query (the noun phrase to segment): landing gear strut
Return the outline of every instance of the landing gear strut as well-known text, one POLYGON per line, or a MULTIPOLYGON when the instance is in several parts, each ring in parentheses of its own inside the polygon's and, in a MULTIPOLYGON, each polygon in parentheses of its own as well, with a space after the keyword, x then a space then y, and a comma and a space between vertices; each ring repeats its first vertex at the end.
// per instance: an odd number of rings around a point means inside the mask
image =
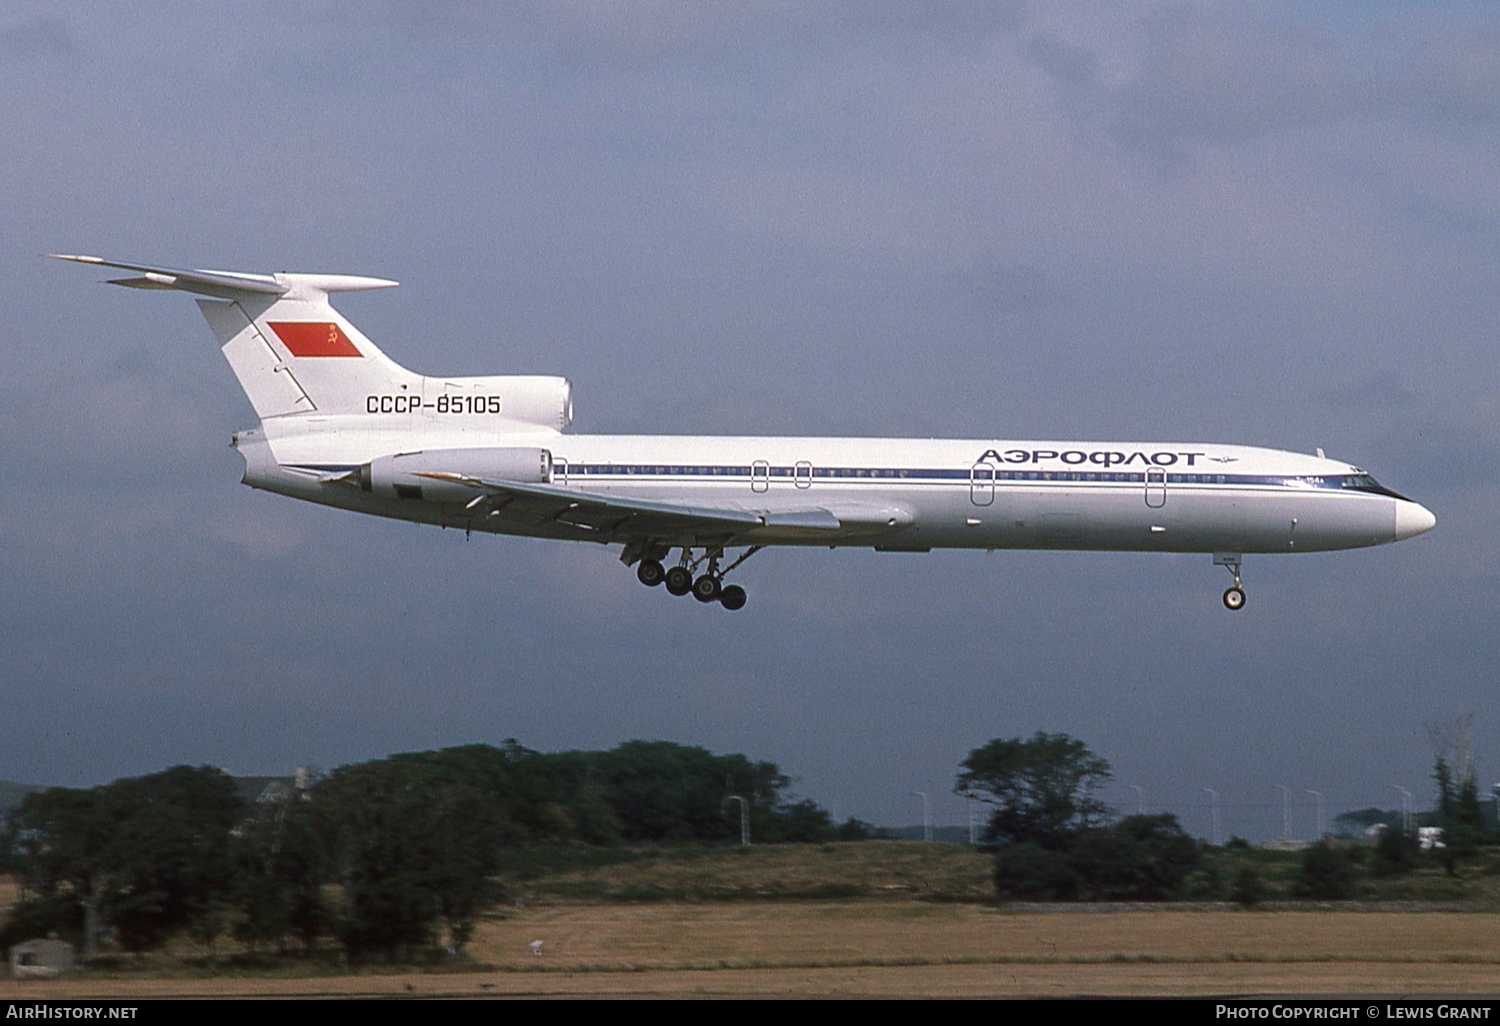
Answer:
POLYGON ((1222 599, 1226 608, 1232 611, 1242 609, 1246 602, 1246 595, 1243 589, 1240 574, 1242 556, 1238 553, 1215 553, 1214 558, 1215 565, 1221 565, 1229 569, 1233 577, 1233 585, 1223 593, 1222 599))
POLYGON ((723 583, 724 576, 762 548, 753 545, 726 567, 720 568, 719 562, 723 555, 723 545, 705 547, 702 554, 694 560, 692 547, 684 546, 678 563, 668 568, 662 563, 669 550, 659 543, 651 542, 627 547, 621 559, 628 563, 638 559, 637 578, 644 586, 655 587, 664 583, 668 592, 676 597, 691 594, 700 602, 706 604, 717 602, 728 610, 742 609, 748 600, 745 589, 737 585, 723 583), (698 567, 706 562, 705 572, 695 578, 694 574, 698 567))

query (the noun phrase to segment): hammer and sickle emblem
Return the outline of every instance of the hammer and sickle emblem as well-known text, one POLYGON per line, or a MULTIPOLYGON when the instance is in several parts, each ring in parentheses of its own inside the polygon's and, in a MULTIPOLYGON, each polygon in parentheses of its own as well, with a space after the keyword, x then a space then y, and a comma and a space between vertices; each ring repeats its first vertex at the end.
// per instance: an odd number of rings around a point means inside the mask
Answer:
POLYGON ((329 332, 328 343, 331 347, 335 347, 339 344, 338 331, 336 324, 329 324, 329 332))

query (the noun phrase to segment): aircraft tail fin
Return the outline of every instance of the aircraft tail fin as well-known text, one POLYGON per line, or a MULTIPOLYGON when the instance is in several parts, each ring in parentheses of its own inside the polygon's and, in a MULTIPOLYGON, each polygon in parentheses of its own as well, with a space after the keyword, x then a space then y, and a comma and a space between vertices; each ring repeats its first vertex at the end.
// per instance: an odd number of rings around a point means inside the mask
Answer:
POLYGON ((198 304, 255 411, 262 419, 301 413, 343 414, 365 412, 370 396, 421 396, 422 378, 391 360, 330 305, 330 293, 394 287, 395 281, 348 275, 281 273, 270 275, 208 270, 187 270, 114 262, 91 256, 48 254, 58 259, 137 272, 139 277, 115 279, 109 283, 133 288, 187 291, 202 296, 198 304))

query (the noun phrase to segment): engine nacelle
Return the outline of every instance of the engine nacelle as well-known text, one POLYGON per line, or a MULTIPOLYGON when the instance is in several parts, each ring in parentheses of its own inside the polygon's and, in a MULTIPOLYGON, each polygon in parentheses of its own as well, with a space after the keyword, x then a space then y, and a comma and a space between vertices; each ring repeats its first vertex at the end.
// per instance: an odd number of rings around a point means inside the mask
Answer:
POLYGON ((541 376, 506 376, 490 379, 496 382, 502 401, 502 414, 507 418, 561 431, 571 424, 573 413, 572 407, 571 384, 566 378, 541 376))
POLYGON ((421 409, 437 415, 448 428, 487 430, 491 422, 488 416, 497 414, 507 420, 560 431, 568 427, 572 419, 571 383, 564 377, 508 375, 498 376, 426 379, 421 409))
POLYGON ((553 457, 548 449, 525 447, 490 447, 420 451, 380 457, 359 467, 359 483, 363 490, 380 496, 441 502, 466 502, 481 494, 479 490, 461 483, 423 476, 429 474, 451 474, 497 482, 550 483, 553 457))

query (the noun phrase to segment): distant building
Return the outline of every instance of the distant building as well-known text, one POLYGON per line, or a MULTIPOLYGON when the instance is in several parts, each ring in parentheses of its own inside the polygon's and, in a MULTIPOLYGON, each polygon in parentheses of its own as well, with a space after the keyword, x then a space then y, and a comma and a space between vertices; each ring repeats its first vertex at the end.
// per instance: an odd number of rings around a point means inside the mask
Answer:
POLYGON ((231 778, 240 796, 249 804, 254 804, 287 800, 299 793, 307 790, 309 783, 309 773, 305 767, 297 767, 292 776, 236 776, 225 771, 231 778))
POLYGON ((34 939, 14 945, 10 950, 10 964, 13 976, 39 978, 54 977, 75 967, 74 945, 64 941, 53 939, 34 939))

